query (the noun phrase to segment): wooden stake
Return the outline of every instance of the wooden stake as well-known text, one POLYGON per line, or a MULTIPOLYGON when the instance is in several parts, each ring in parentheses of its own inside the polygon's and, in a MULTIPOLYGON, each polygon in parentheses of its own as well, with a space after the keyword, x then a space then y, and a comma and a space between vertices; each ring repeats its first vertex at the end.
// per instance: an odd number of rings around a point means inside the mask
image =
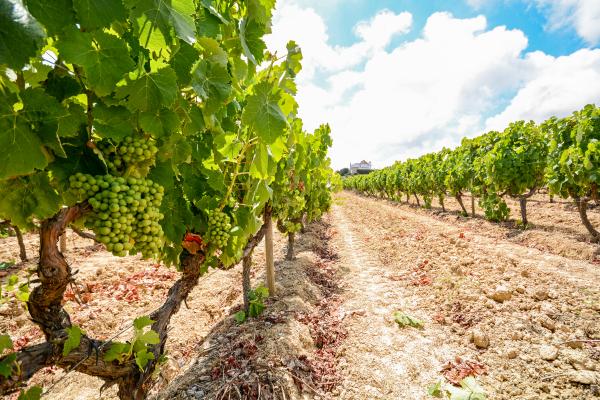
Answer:
POLYGON ((273 246, 273 235, 272 218, 270 217, 270 213, 265 213, 267 227, 265 237, 266 263, 266 277, 268 290, 270 295, 275 295, 275 271, 274 267, 273 246))

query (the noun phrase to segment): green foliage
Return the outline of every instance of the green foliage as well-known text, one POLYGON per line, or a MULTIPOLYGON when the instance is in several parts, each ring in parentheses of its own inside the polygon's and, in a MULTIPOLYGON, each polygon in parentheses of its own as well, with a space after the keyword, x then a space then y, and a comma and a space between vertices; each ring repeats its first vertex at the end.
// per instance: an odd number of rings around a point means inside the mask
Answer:
POLYGON ((397 311, 393 313, 394 321, 398 324, 400 328, 409 327, 420 329, 424 328, 424 323, 420 320, 407 314, 400 311, 397 311))
POLYGON ((4 261, 0 262, 0 270, 4 270, 9 268, 15 265, 15 261, 13 260, 9 261, 4 261))
POLYGON ((150 329, 145 329, 155 322, 147 316, 137 318, 133 321, 134 335, 130 342, 113 342, 104 357, 105 361, 110 362, 115 361, 121 364, 125 363, 134 358, 136 364, 142 372, 150 360, 154 360, 154 355, 151 351, 152 346, 161 342, 158 333, 150 329))
POLYGON ((62 353, 63 357, 67 356, 74 349, 78 348, 81 340, 81 336, 86 334, 80 328, 79 326, 74 325, 65 329, 68 336, 64 343, 63 347, 63 351, 62 353))
POLYGON ((547 143, 535 123, 531 122, 518 121, 509 125, 505 131, 498 135, 493 148, 482 157, 482 162, 485 173, 483 180, 489 190, 505 193, 515 197, 540 187, 543 182, 546 165, 547 149, 547 143))
POLYGON ((265 307, 264 300, 269 296, 269 292, 267 288, 261 285, 256 288, 257 289, 252 290, 248 293, 249 303, 249 316, 254 318, 259 316, 263 311, 265 307))
POLYGON ((13 274, 8 277, 6 284, 4 286, 0 286, 0 305, 8 301, 8 294, 11 293, 15 298, 26 306, 27 300, 28 302, 30 292, 29 281, 21 282, 17 274, 13 274))
POLYGON ((458 387, 445 383, 441 380, 428 387, 427 391, 429 396, 451 400, 484 400, 487 398, 484 390, 474 377, 467 377, 460 382, 461 387, 458 387))
POLYGON ((562 119, 551 118, 542 125, 542 129, 550 142, 548 166, 546 171, 548 183, 551 192, 564 198, 570 197, 585 197, 594 198, 598 197, 598 185, 600 181, 600 175, 598 171, 600 164, 600 109, 592 105, 587 105, 581 110, 574 113, 570 116, 562 119))
POLYGON ((246 319, 250 317, 255 318, 261 315, 265 308, 264 301, 269 296, 269 292, 267 288, 261 285, 254 289, 250 290, 248 294, 249 302, 249 306, 248 315, 243 309, 234 314, 234 320, 240 324, 246 321, 246 319))
MULTIPOLYGON (((281 220, 290 221, 300 215, 310 220, 320 217, 331 205, 331 192, 339 186, 339 177, 332 172, 326 150, 331 146, 331 130, 325 124, 313 133, 304 132, 297 114, 295 78, 301 69, 302 54, 295 42, 288 43, 287 54, 274 55, 267 52, 263 37, 270 32, 274 0, 171 0, 55 0, 0 0, 0 217, 27 229, 56 215, 64 206, 85 205, 86 214, 75 224, 89 226, 108 250, 118 256, 141 253, 145 257, 155 257, 167 264, 179 264, 185 233, 193 233, 212 245, 201 248, 207 261, 200 271, 212 266, 228 267, 238 262, 249 239, 259 230, 265 206, 269 203, 282 212, 281 220), (275 180, 284 175, 297 185, 292 191, 275 180), (212 210, 219 210, 218 217, 210 217, 212 210)), ((159 342, 155 332, 147 330, 148 320, 138 320, 133 340, 125 343, 113 343, 107 354, 108 362, 134 362, 143 370, 154 356, 149 347, 159 342)), ((252 313, 260 314, 263 295, 258 292, 252 313)), ((71 331, 65 352, 75 347, 77 331, 71 331)))
POLYGON ((40 400, 43 393, 43 389, 41 387, 37 386, 32 386, 32 387, 26 390, 21 390, 17 400, 40 400))
POLYGON ((494 193, 485 193, 479 200, 479 205, 484 211, 485 215, 488 220, 497 222, 504 221, 507 219, 510 213, 510 210, 505 201, 501 197, 494 193))
MULTIPOLYGON (((11 353, 4 356, 4 357, 0 362, 0 374, 5 378, 9 378, 12 374, 14 368, 19 366, 16 363, 16 353, 11 353)), ((0 335, 0 355, 1 357, 6 350, 12 350, 13 346, 13 343, 9 335, 2 334, 4 335, 0 335)))

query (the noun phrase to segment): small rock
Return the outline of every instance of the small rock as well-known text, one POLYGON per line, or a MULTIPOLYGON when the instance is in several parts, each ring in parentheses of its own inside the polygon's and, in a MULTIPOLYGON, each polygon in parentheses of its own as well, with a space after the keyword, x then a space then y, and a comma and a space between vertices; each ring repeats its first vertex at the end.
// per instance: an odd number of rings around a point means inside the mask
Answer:
POLYGON ((509 349, 506 353, 506 357, 509 359, 514 359, 516 358, 518 354, 516 350, 514 349, 509 349))
POLYGON ((472 333, 471 337, 471 341, 474 343, 477 348, 483 349, 488 348, 490 343, 489 338, 486 334, 479 330, 474 330, 472 333))
POLYGON ((541 323, 542 326, 547 329, 553 332, 556 330, 556 325, 554 321, 549 318, 542 318, 541 323))
POLYGON ((569 381, 589 385, 597 384, 600 382, 600 378, 597 372, 584 370, 579 371, 571 371, 569 374, 569 381))
POLYGON ((581 341, 570 341, 565 343, 567 346, 573 349, 582 349, 584 343, 581 341))
POLYGON ((541 301, 547 300, 549 297, 548 291, 544 289, 540 289, 536 291, 533 296, 536 300, 541 301))
POLYGON ((17 326, 19 328, 25 325, 28 321, 28 320, 27 316, 23 314, 14 319, 17 326))
POLYGON ((499 285, 490 296, 492 299, 498 302, 503 302, 511 299, 512 295, 512 291, 507 287, 503 285, 499 285))
POLYGON ((539 351, 541 359, 548 361, 552 361, 558 358, 558 355, 559 351, 557 347, 549 345, 544 345, 542 346, 541 346, 539 351))
POLYGON ((511 338, 513 340, 521 340, 523 337, 523 333, 519 331, 516 331, 512 333, 511 338))
POLYGON ((524 270, 521 272, 521 276, 529 278, 527 277, 530 277, 530 272, 528 270, 524 270))
POLYGON ((525 288, 519 286, 519 287, 516 288, 516 293, 517 291, 520 295, 521 294, 525 293, 525 288))

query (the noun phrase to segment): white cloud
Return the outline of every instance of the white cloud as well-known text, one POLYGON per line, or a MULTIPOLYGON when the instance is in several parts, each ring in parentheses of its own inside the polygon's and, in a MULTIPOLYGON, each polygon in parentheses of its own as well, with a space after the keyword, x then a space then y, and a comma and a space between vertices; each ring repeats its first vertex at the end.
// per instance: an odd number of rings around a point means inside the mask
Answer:
POLYGON ((589 44, 594 45, 600 42, 600 0, 535 0, 536 4, 541 8, 547 11, 549 20, 548 25, 550 29, 561 29, 572 25, 579 36, 586 40, 589 44))
POLYGON ((385 11, 353 28, 358 41, 349 47, 330 46, 326 25, 314 10, 286 3, 277 11, 272 35, 268 40, 269 49, 281 48, 287 40, 295 38, 302 47, 306 69, 299 75, 298 96, 301 116, 307 129, 312 129, 324 122, 331 123, 334 145, 331 153, 335 168, 346 166, 349 162, 364 159, 372 160, 378 168, 398 160, 446 147, 457 145, 462 137, 480 134, 487 127, 502 125, 519 118, 542 119, 552 114, 565 115, 589 102, 600 101, 600 50, 583 50, 568 56, 556 58, 537 52, 524 54, 528 42, 523 32, 502 27, 489 28, 485 17, 458 19, 447 13, 435 13, 429 17, 420 37, 388 50, 392 36, 407 32, 412 22, 411 14, 385 11))
POLYGON ((476 10, 478 10, 482 8, 484 6, 490 3, 490 0, 466 0, 467 4, 476 10))
POLYGON ((412 15, 407 12, 396 14, 388 10, 383 10, 377 14, 368 22, 360 22, 355 28, 355 32, 365 43, 370 48, 381 49, 387 46, 395 34, 400 34, 408 32, 412 24, 412 15))
POLYGON ((327 43, 329 39, 326 26, 321 16, 313 8, 304 8, 294 3, 282 3, 275 13, 273 28, 274 34, 267 36, 265 40, 269 48, 284 53, 287 42, 292 39, 298 43, 303 50, 303 78, 312 77, 317 70, 331 71, 338 71, 356 66, 387 46, 395 35, 409 32, 412 22, 412 15, 408 13, 395 14, 387 10, 383 10, 367 22, 362 22, 355 27, 355 33, 361 40, 349 47, 331 46, 327 43))
POLYGON ((554 115, 564 115, 583 105, 600 101, 600 51, 595 51, 584 49, 570 55, 556 58, 537 52, 528 54, 526 62, 532 77, 518 92, 504 111, 486 121, 486 130, 497 129, 502 129, 511 122, 522 119, 531 119, 540 122, 554 115))

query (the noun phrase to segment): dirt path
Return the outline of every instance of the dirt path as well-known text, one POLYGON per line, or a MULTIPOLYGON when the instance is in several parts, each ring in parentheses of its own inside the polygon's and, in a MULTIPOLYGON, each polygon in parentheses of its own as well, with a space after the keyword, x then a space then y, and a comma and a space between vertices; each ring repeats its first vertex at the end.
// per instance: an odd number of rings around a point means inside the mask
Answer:
POLYGON ((408 331, 404 334, 399 334, 398 327, 391 317, 394 311, 415 309, 413 305, 408 303, 402 290, 398 290, 397 284, 386 278, 385 271, 380 262, 361 245, 344 213, 344 208, 336 206, 333 212, 333 220, 339 233, 338 240, 340 263, 345 266, 344 283, 347 298, 344 308, 351 317, 347 317, 349 337, 345 344, 346 363, 342 363, 345 377, 338 398, 345 399, 367 398, 372 399, 397 398, 421 398, 424 392, 421 379, 434 380, 436 371, 443 360, 451 356, 452 349, 440 347, 441 343, 435 338, 416 330, 408 331))
POLYGON ((541 356, 543 348, 574 339, 595 339, 600 333, 600 270, 596 265, 551 254, 501 239, 464 231, 462 227, 420 212, 342 192, 333 211, 333 223, 338 232, 336 238, 347 298, 345 305, 349 334, 342 357, 346 378, 337 395, 341 399, 427 398, 426 387, 440 378, 442 366, 456 357, 481 363, 488 373, 478 378, 492 399, 593 399, 598 386, 577 383, 584 374, 599 380, 598 348, 579 344, 555 346, 558 356, 541 356), (397 328, 391 315, 398 310, 425 321, 425 329, 397 328), (473 333, 489 342, 483 349, 471 343, 473 333), (510 299, 501 302, 490 299, 503 290, 509 292, 510 299), (542 380, 545 375, 553 379, 542 380))

